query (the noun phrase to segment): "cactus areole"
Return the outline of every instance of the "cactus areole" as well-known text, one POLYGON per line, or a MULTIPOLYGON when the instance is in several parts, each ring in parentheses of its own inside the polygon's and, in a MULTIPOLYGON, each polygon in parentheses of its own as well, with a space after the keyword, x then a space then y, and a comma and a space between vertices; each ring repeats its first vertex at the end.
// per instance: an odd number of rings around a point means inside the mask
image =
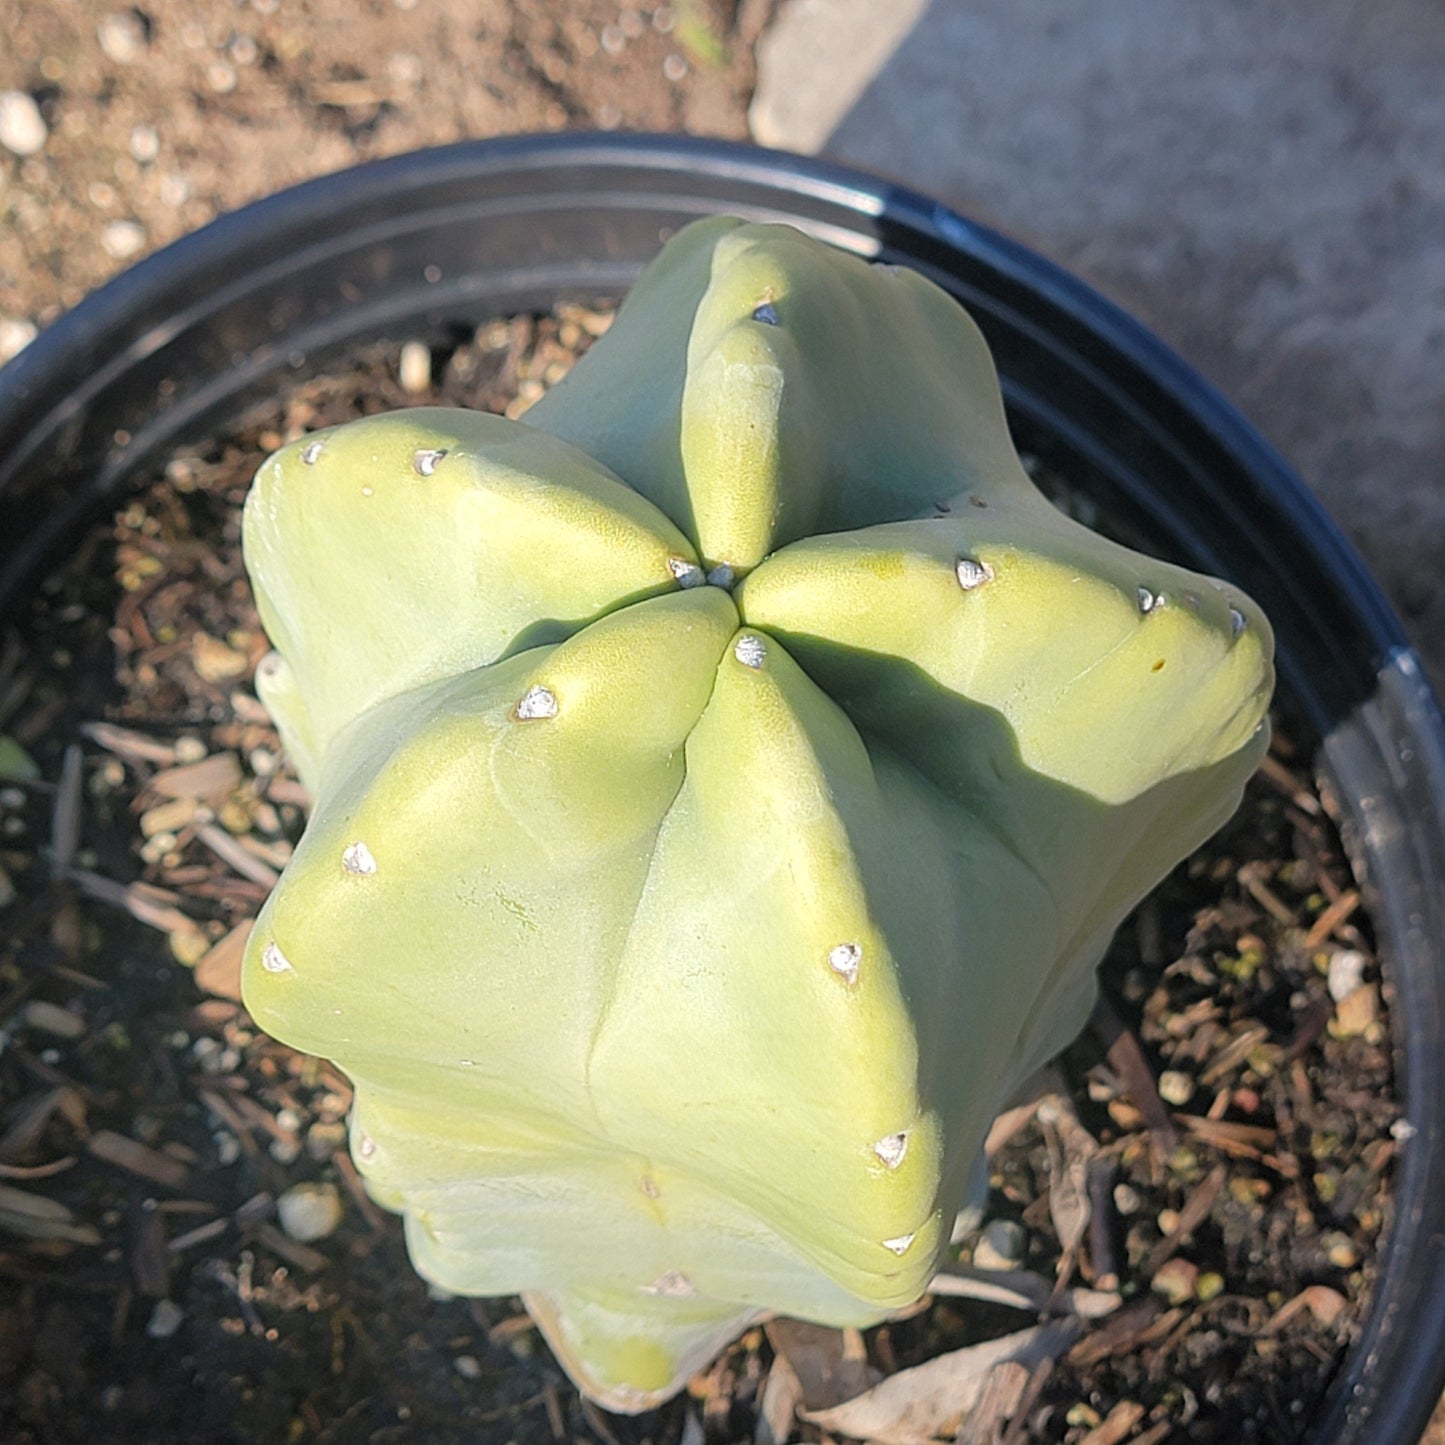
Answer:
POLYGON ((245 555, 273 651, 256 681, 314 805, 304 837, 253 930, 243 976, 247 1007, 276 1038, 337 1062, 355 1082, 352 1156, 378 1201, 402 1213, 411 1256, 424 1277, 463 1295, 520 1295, 578 1386, 609 1408, 635 1412, 664 1400, 748 1323, 769 1310, 835 1325, 871 1324, 925 1291, 993 1115, 1023 1078, 1076 1034, 1090 1010, 1096 965, 1125 912, 1231 813, 1265 746, 1273 642, 1265 618, 1239 590, 1105 541, 1051 507, 1015 455, 987 345, 962 308, 914 272, 870 265, 787 228, 711 218, 680 232, 642 276, 606 336, 522 421, 431 407, 372 417, 295 441, 263 464, 245 507, 245 555))

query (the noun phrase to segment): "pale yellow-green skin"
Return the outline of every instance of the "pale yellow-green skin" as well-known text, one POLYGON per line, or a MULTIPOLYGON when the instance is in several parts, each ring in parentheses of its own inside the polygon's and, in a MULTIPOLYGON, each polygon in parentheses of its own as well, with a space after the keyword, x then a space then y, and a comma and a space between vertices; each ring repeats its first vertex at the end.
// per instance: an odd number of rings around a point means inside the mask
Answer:
POLYGON ((416 1267, 456 1293, 521 1295, 580 1387, 614 1409, 638 1410, 665 1398, 763 1310, 861 1325, 917 1298, 927 1284, 991 1117, 1016 1084, 1078 1031, 1092 1003, 1094 967, 1126 910, 1229 815, 1261 754, 1272 673, 1268 623, 1240 592, 1101 540, 1051 508, 1017 462, 983 338, 955 302, 916 275, 873 268, 789 230, 715 219, 688 228, 648 268, 608 335, 522 422, 431 408, 374 417, 291 444, 264 465, 246 506, 245 554, 275 653, 257 681, 315 803, 305 836, 252 933, 243 979, 247 1004, 264 1029, 343 1066, 357 1085, 352 1153, 378 1200, 402 1212, 416 1267), (741 585, 682 587, 724 563, 741 585))

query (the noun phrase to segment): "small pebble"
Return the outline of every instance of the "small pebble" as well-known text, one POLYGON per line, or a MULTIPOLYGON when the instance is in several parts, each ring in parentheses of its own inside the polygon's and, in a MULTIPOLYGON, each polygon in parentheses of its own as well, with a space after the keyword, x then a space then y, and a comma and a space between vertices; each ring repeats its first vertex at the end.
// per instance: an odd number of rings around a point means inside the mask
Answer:
POLYGON ((127 260, 139 254, 147 244, 146 233, 137 222, 129 220, 116 220, 107 224, 101 232, 101 244, 106 253, 116 260, 127 260))
POLYGON ((403 344, 399 360, 399 380, 403 390, 411 394, 419 394, 429 390, 432 378, 432 360, 430 350, 423 342, 413 340, 403 344))
POLYGON ((1134 1188, 1126 1183, 1118 1183, 1113 1190, 1113 1198, 1115 1206, 1121 1215, 1128 1216, 1137 1213, 1142 1207, 1142 1198, 1134 1188))
POLYGON ((29 94, 17 91, 0 92, 0 145, 20 157, 34 156, 43 148, 48 138, 48 128, 37 104, 29 94))
POLYGON ((662 67, 664 78, 672 83, 679 83, 686 77, 688 69, 686 60, 679 52, 672 52, 664 59, 662 67))
POLYGON ((474 1380, 480 1378, 482 1371, 480 1363, 475 1356, 466 1354, 455 1357, 454 1366, 457 1373, 464 1378, 474 1380))
POLYGON ((343 1209, 336 1186, 326 1183, 302 1183, 293 1186, 280 1195, 276 1202, 278 1220, 284 1232, 291 1238, 304 1243, 319 1241, 332 1234, 342 1220, 343 1209))
POLYGON ((1326 1248, 1326 1257, 1332 1266, 1341 1270, 1352 1270, 1359 1262, 1358 1254, 1351 1240, 1342 1233, 1334 1232, 1327 1236, 1324 1241, 1326 1248))
POLYGON ((156 160, 160 151, 160 137, 155 127, 147 124, 138 124, 132 128, 129 140, 129 147, 132 158, 141 164, 148 164, 156 160))
POLYGON ((1160 1074, 1158 1082, 1158 1092, 1164 1101, 1176 1107, 1181 1107, 1189 1102, 1195 1090, 1195 1084, 1193 1078, 1185 1072, 1176 1070, 1167 1070, 1160 1074))
POLYGON ((12 359, 34 340, 38 329, 28 320, 10 318, 0 318, 0 364, 12 359))
POLYGON ((238 81, 237 71, 232 65, 224 61, 215 61, 208 66, 206 72, 207 82, 211 90, 218 94, 229 94, 236 89, 238 81))
POLYGON ((177 738, 172 746, 177 764, 188 764, 201 761, 208 756, 207 747, 201 739, 193 735, 184 735, 177 738))
POLYGON ((160 1340, 168 1339, 174 1335, 184 1319, 184 1312, 179 1305, 168 1299, 161 1299, 156 1303, 146 1326, 146 1333, 149 1338, 160 1340))
POLYGON ((24 1007, 23 1018, 29 1028, 63 1039, 75 1039, 86 1032, 86 1022, 80 1015, 58 1005, 41 1000, 30 1000, 24 1007))
POLYGON ((1379 1000, 1377 988, 1372 983, 1358 987, 1337 1004, 1331 1032, 1338 1038, 1348 1038, 1363 1035, 1377 1022, 1379 1014, 1379 1000))
POLYGON ((1195 1287, 1195 1295, 1198 1300, 1206 1303, 1222 1294, 1226 1285, 1226 1281, 1218 1272, 1206 1271, 1198 1275, 1195 1287))
POLYGON ((1356 950, 1339 950, 1331 956, 1328 967, 1328 988, 1333 1001, 1341 1003, 1363 983, 1368 960, 1364 954, 1356 950))
POLYGON ((142 58, 147 46, 147 35, 144 23, 134 10, 114 12, 101 18, 96 29, 97 40, 104 55, 118 65, 130 65, 142 58))
POLYGON ((1186 1260, 1176 1257, 1165 1262, 1156 1273, 1151 1283, 1151 1291, 1163 1297, 1170 1305, 1178 1306, 1195 1296, 1199 1277, 1198 1267, 1186 1260))
POLYGON ((1024 1257, 1027 1243, 1026 1233, 1018 1223, 1008 1220, 993 1220, 986 1224, 979 1239, 973 1249, 973 1264, 979 1269, 1006 1270, 1016 1268, 1024 1257))

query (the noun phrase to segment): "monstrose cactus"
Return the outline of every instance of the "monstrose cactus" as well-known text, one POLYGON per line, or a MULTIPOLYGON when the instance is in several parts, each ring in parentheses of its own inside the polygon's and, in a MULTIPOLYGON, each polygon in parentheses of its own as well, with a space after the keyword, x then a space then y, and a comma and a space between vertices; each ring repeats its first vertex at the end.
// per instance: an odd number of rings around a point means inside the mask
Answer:
POLYGON ((416 1268, 448 1291, 520 1295, 583 1390, 625 1412, 658 1403, 762 1311, 838 1325, 872 1323, 925 1290, 994 1114, 1024 1076, 1069 1040, 1088 1016, 1098 960, 1127 909, 1230 814, 1263 749, 1272 671, 1268 623, 1239 591, 1100 539, 1038 494, 1014 453, 986 343, 957 303, 915 273, 869 265, 789 229, 716 218, 682 231, 640 279, 609 333, 522 421, 427 408, 372 417, 292 442, 263 465, 245 508, 245 555, 274 650, 257 683, 315 805, 305 835, 252 932, 243 980, 249 1010, 278 1039, 336 1061, 355 1082, 352 1155, 379 1202, 401 1212, 416 1268))

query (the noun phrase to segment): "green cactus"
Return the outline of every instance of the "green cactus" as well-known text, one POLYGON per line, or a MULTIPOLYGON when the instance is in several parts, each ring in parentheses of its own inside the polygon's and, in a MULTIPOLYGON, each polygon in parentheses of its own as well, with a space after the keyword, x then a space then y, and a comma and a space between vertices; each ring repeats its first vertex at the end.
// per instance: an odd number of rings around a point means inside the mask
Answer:
POLYGON ((1034 489, 1013 452, 986 344, 960 307, 918 275, 875 268, 785 228, 716 220, 695 224, 666 247, 590 355, 521 422, 433 408, 377 416, 293 443, 263 465, 245 509, 246 559, 275 651, 257 682, 316 805, 303 840, 254 929, 243 976, 247 1004, 262 1028, 342 1065, 357 1085, 351 1150, 377 1199, 404 1214, 411 1255, 424 1276, 461 1294, 520 1294, 580 1387, 611 1408, 636 1411, 664 1398, 761 1311, 866 1325, 925 1289, 991 1118, 1019 1081, 1082 1026, 1102 950, 1129 907, 1230 814, 1264 747, 1272 645, 1266 620, 1238 591, 1103 540, 1058 513, 1034 489))

